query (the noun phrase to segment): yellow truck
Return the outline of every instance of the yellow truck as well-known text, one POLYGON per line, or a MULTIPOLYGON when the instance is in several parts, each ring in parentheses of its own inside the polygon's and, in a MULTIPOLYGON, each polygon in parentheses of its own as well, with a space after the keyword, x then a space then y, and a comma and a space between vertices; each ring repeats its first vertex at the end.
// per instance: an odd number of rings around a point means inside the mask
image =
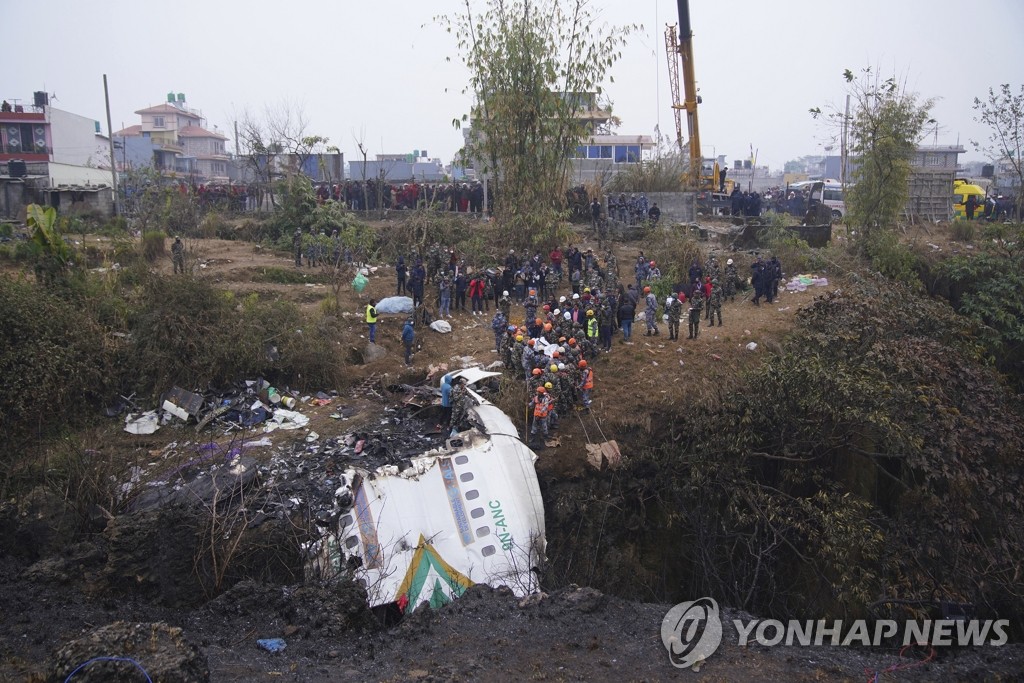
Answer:
POLYGON ((977 203, 974 213, 974 218, 980 218, 984 211, 986 196, 985 190, 979 186, 962 179, 956 179, 953 183, 953 203, 954 219, 960 219, 962 220, 967 218, 966 207, 969 197, 974 196, 977 203))

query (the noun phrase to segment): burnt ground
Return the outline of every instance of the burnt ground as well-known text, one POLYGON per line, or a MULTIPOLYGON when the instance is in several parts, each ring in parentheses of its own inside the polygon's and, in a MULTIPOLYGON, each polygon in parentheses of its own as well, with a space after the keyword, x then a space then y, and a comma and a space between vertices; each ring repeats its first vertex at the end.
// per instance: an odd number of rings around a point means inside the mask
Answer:
MULTIPOLYGON (((524 602, 505 591, 480 585, 439 611, 419 610, 394 627, 383 628, 375 618, 359 615, 358 596, 323 588, 270 586, 244 582, 202 607, 180 611, 124 597, 86 598, 83 594, 19 578, 19 568, 8 559, 1 562, 0 601, 5 607, 0 629, 4 681, 62 680, 44 677, 49 659, 59 644, 99 625, 117 621, 163 622, 180 627, 207 657, 211 681, 406 681, 541 680, 564 681, 602 680, 787 681, 874 681, 889 681, 978 680, 1011 681, 1024 679, 1024 651, 1018 646, 940 651, 932 662, 922 663, 925 651, 900 653, 897 648, 789 647, 739 647, 729 627, 721 646, 698 671, 674 669, 660 640, 659 627, 668 606, 624 601, 586 588, 570 587, 524 602), (257 638, 284 637, 287 649, 274 655, 256 648, 257 638)), ((726 609, 726 619, 742 616, 726 609)))
MULTIPOLYGON (((698 673, 676 670, 669 663, 658 632, 668 606, 625 601, 586 589, 564 589, 526 605, 503 591, 478 586, 460 600, 435 612, 421 610, 396 626, 383 627, 378 617, 365 613, 358 593, 312 586, 276 586, 244 582, 200 606, 169 607, 167 600, 135 589, 128 575, 116 589, 99 586, 91 579, 105 560, 106 548, 87 543, 63 548, 60 562, 0 555, 0 681, 64 680, 48 676, 54 652, 67 640, 114 621, 163 622, 179 627, 206 655, 213 681, 484 680, 644 680, 685 679, 715 681, 868 680, 978 680, 1024 680, 1024 654, 1018 646, 940 652, 934 661, 918 665, 923 653, 887 648, 741 648, 728 639, 698 673), (289 647, 277 655, 256 649, 257 638, 284 637, 289 647)), ((568 421, 561 430, 562 446, 542 451, 537 474, 547 482, 578 478, 586 473, 584 444, 598 425, 613 439, 616 426, 642 427, 645 413, 639 403, 669 406, 695 391, 720 392, 741 369, 759 362, 760 352, 745 351, 747 341, 757 341, 762 352, 782 342, 799 307, 825 290, 812 288, 804 293, 784 294, 775 305, 756 308, 744 300, 724 306, 725 328, 705 329, 698 341, 668 342, 666 333, 650 339, 637 334, 630 346, 616 338, 612 353, 598 361, 594 424, 568 421)), ((379 378, 373 386, 421 381, 430 366, 457 366, 467 356, 486 365, 496 359, 488 318, 456 313, 451 336, 417 330, 423 348, 415 357, 412 372, 400 367, 400 320, 384 318, 377 333, 388 354, 384 359, 352 368, 352 385, 330 406, 302 409, 324 444, 353 431, 358 424, 329 418, 343 405, 372 415, 359 396, 347 393, 369 377, 379 378)), ((196 272, 233 291, 287 299, 312 312, 331 294, 324 284, 274 284, 261 277, 269 269, 290 267, 290 258, 255 250, 247 243, 203 239, 195 250, 206 267, 196 272)), ((150 437, 128 436, 116 424, 102 435, 105 450, 133 454, 137 462, 150 460, 183 435, 167 428, 150 437)), ((362 332, 361 308, 366 297, 392 294, 393 270, 383 266, 360 298, 347 288, 342 294, 346 324, 354 339, 362 332)), ((617 246, 623 275, 635 254, 635 245, 617 246)), ((268 449, 251 453, 265 465, 273 460, 268 449)), ((182 447, 179 459, 195 457, 182 447)), ((281 432, 270 435, 277 445, 281 432)))

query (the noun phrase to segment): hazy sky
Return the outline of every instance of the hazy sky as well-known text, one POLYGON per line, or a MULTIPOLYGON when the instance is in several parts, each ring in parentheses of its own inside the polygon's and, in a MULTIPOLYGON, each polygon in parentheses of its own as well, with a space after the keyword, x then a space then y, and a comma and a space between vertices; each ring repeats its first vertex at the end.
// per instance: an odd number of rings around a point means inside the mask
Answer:
MULTIPOLYGON (((353 161, 361 138, 371 154, 424 150, 448 163, 462 144, 450 121, 468 111, 471 101, 460 93, 467 79, 451 36, 431 20, 437 14, 460 11, 460 0, 288 0, 215 0, 163 3, 135 0, 3 2, 4 47, 7 61, 0 97, 31 103, 32 91, 43 89, 58 96, 54 106, 105 122, 102 75, 109 75, 114 130, 139 122, 135 110, 164 101, 167 91, 185 92, 189 103, 230 136, 233 119, 246 109, 261 111, 265 104, 287 102, 306 111, 310 132, 327 136, 353 161)), ((932 114, 939 121, 938 144, 964 143, 967 159, 981 158, 969 141, 985 137, 985 130, 973 121, 972 101, 993 85, 1024 82, 1024 3, 1020 0, 860 0, 852 3, 823 0, 732 1, 691 0, 696 72, 703 103, 699 111, 705 155, 725 154, 729 160, 749 157, 751 144, 758 152, 758 163, 775 167, 804 154, 821 153, 829 133, 807 115, 809 107, 841 103, 845 94, 842 71, 871 65, 904 78, 912 91, 938 100, 932 114)), ((606 85, 625 134, 674 134, 663 34, 666 24, 678 22, 675 0, 591 0, 600 20, 612 24, 641 23, 645 29, 631 38, 613 72, 615 83, 606 85)))

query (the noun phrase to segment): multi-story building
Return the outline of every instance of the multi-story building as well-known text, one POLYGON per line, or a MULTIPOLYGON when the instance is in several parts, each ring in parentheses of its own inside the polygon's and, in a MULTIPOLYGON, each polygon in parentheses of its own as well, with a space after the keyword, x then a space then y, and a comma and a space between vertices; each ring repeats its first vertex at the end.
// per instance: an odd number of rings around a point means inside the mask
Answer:
POLYGON ((52 107, 48 93, 40 91, 33 94, 33 105, 24 105, 17 101, 4 100, 0 106, 0 216, 23 220, 25 207, 29 204, 49 205, 66 212, 87 212, 105 216, 112 215, 114 209, 108 138, 101 134, 99 121, 52 107))
POLYGON ((204 182, 229 180, 228 165, 231 159, 225 147, 227 137, 215 130, 211 131, 204 128, 205 120, 200 111, 188 107, 183 93, 168 93, 167 102, 135 111, 142 121, 115 133, 115 138, 120 138, 123 144, 121 158, 117 159, 120 170, 149 165, 162 174, 187 177, 191 180, 204 182))
POLYGON ((112 183, 108 138, 102 134, 99 121, 52 107, 47 92, 35 92, 32 105, 11 104, 5 100, 0 107, 0 164, 15 177, 31 176, 46 177, 48 186, 71 185, 99 185, 112 183))

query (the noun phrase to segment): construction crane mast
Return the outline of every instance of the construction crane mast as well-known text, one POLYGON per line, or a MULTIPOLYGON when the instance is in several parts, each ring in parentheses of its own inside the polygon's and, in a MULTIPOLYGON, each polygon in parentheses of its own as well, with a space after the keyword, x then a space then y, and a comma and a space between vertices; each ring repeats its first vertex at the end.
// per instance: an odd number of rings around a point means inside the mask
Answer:
POLYGON ((676 134, 676 140, 680 153, 685 152, 684 140, 682 130, 682 110, 684 106, 680 104, 679 63, 678 55, 679 49, 677 34, 677 26, 673 24, 666 27, 665 36, 666 54, 667 58, 676 134))
POLYGON ((689 156, 689 167, 684 184, 688 189, 707 190, 717 190, 718 167, 716 162, 709 173, 704 171, 700 139, 698 113, 697 109, 702 100, 697 93, 694 63, 692 29, 690 22, 688 0, 677 0, 679 17, 678 34, 677 39, 675 25, 668 26, 666 30, 666 48, 673 101, 673 105, 678 143, 682 152, 683 148, 681 117, 682 110, 686 112, 689 156), (679 73, 679 60, 682 61, 683 98, 680 102, 679 73))

